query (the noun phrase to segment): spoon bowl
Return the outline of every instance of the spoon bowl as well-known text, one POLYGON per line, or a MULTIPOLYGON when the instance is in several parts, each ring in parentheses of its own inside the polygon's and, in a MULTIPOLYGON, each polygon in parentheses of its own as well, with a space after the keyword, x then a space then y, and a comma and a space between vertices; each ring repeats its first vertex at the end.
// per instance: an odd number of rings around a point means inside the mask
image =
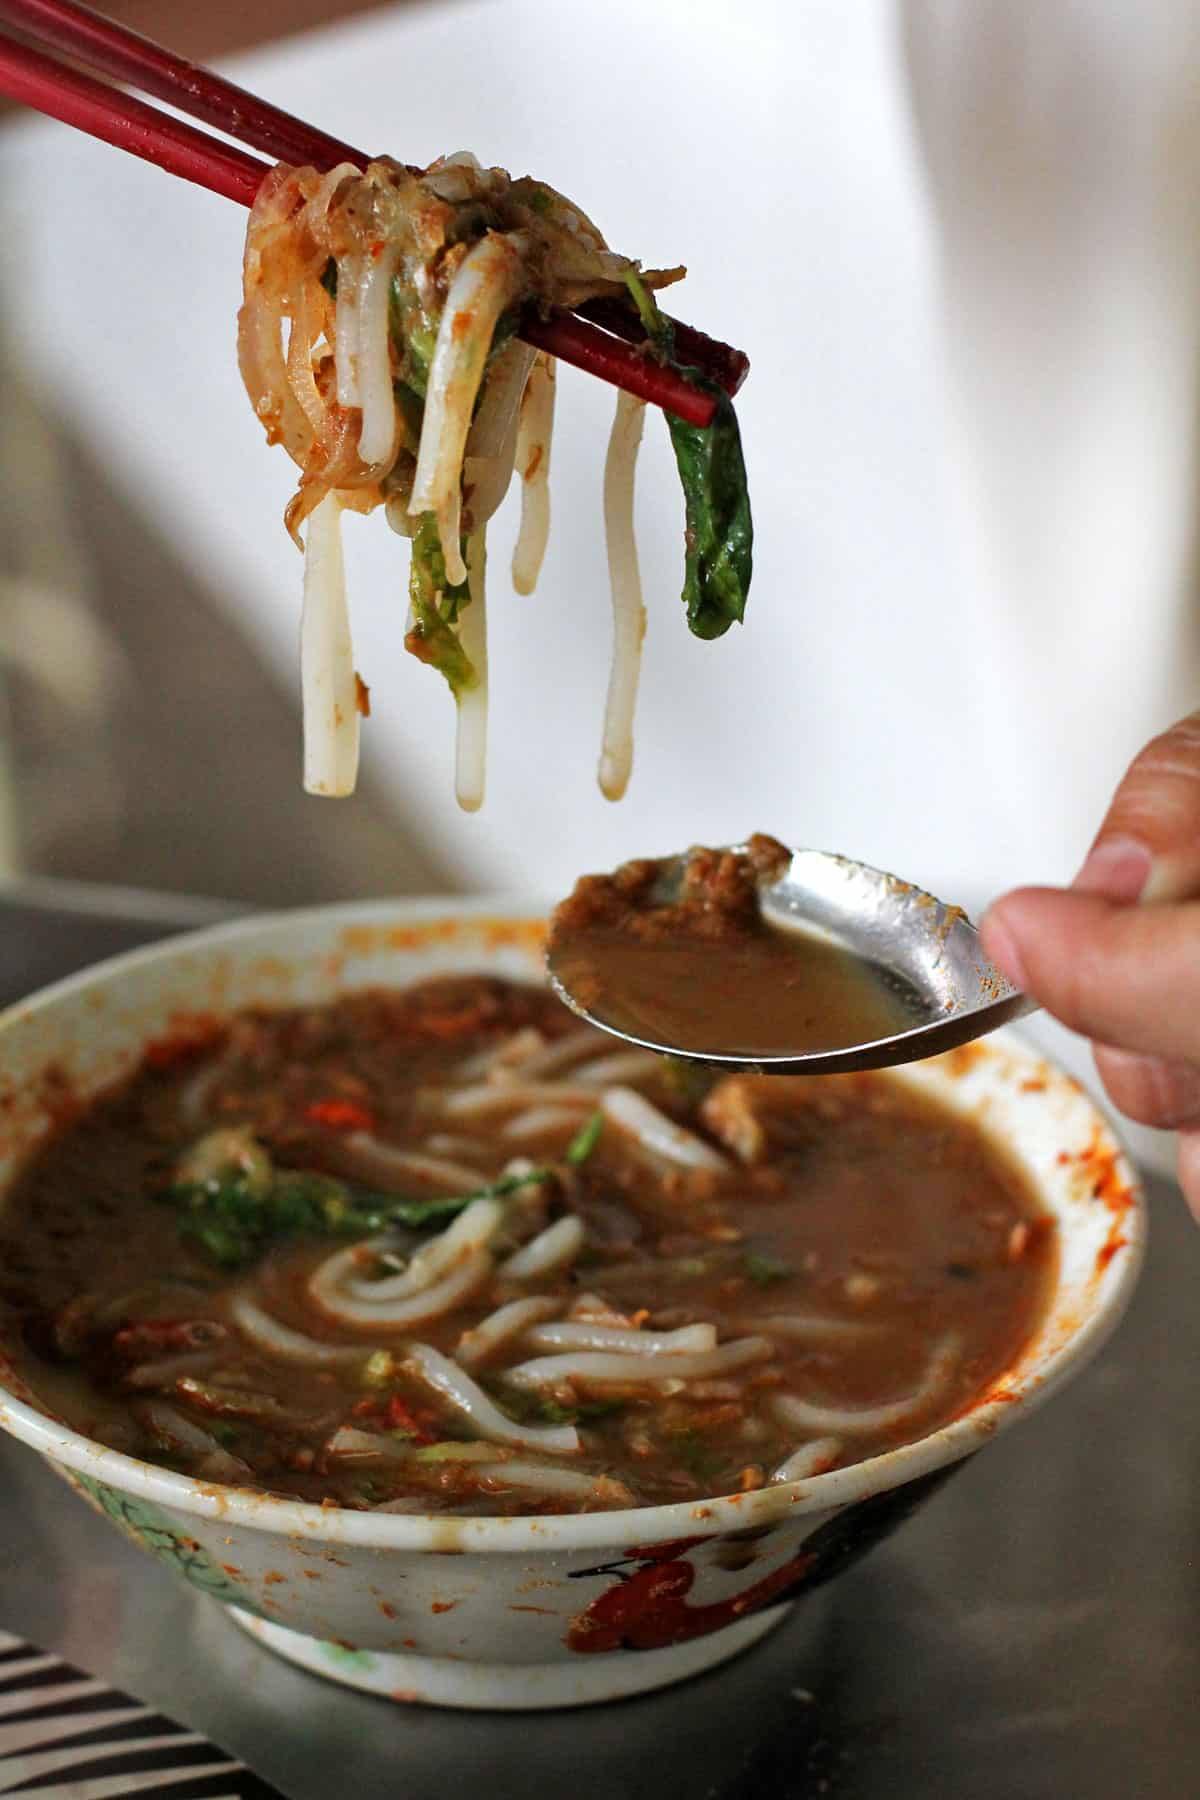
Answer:
MULTIPOLYGON (((784 1049, 715 1042, 702 1048, 683 1046, 607 1017, 600 1003, 579 998, 561 945, 553 937, 547 955, 548 976, 557 993, 578 1016, 631 1044, 713 1066, 786 1074, 813 1074, 882 1068, 919 1060, 957 1047, 1037 1008, 986 958, 978 934, 964 912, 892 874, 839 854, 804 849, 794 851, 783 873, 759 884, 759 914, 776 935, 794 938, 799 964, 805 945, 838 951, 850 977, 869 980, 887 999, 894 1029, 868 1040, 817 1042, 784 1049)), ((678 890, 686 856, 662 858, 654 897, 666 904, 678 890)), ((723 954, 719 941, 708 952, 715 962, 723 954)))

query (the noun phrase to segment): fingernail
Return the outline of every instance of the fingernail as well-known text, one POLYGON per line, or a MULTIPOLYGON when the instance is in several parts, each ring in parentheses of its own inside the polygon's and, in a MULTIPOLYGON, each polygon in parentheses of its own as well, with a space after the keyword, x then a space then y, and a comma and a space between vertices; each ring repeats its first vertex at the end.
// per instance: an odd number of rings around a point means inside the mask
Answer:
POLYGON ((1016 939, 1007 925, 998 920, 985 921, 984 941, 987 952, 993 962, 1016 988, 1024 990, 1027 984, 1024 964, 1016 939))
POLYGON ((1129 903, 1141 898, 1151 873, 1153 855, 1146 846, 1131 838, 1117 837, 1104 840, 1092 849, 1072 884, 1075 890, 1093 894, 1115 901, 1129 903))

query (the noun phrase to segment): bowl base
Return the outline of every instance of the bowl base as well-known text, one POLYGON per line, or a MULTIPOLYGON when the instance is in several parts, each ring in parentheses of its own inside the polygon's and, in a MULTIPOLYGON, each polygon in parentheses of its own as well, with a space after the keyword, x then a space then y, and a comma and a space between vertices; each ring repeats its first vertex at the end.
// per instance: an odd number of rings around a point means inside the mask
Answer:
POLYGON ((781 1624, 792 1608, 787 1604, 770 1608, 709 1635, 681 1645, 643 1652, 618 1652, 546 1664, 492 1664, 402 1653, 351 1650, 272 1623, 233 1606, 227 1610, 243 1630, 290 1662, 310 1672, 392 1701, 462 1709, 530 1711, 596 1704, 652 1691, 688 1678, 731 1659, 781 1624))

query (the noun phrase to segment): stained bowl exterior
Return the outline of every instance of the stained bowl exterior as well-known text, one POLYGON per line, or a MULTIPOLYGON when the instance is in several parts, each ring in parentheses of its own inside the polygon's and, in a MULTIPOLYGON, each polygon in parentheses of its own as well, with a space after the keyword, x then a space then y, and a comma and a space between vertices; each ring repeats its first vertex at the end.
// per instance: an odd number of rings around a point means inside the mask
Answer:
MULTIPOLYGON (((548 1518, 443 1518, 331 1510, 198 1481, 103 1448, 47 1415, 17 1375, 0 1335, 0 1425, 36 1449, 116 1525, 194 1585, 236 1610, 238 1621, 293 1660, 372 1691, 447 1705, 519 1707, 574 1704, 647 1690, 724 1660, 772 1627, 790 1601, 815 1590, 905 1519, 964 1459, 1055 1391, 1094 1354, 1122 1315, 1142 1261, 1145 1221, 1141 1191, 1109 1126, 1076 1082, 1002 1035, 892 1074, 977 1120, 1016 1154, 1060 1228, 1061 1267, 1053 1304, 1022 1355, 958 1418, 914 1444, 810 1480, 698 1503, 548 1518)), ((191 1018, 220 1016, 242 1006, 317 1003, 354 989, 470 970, 541 979, 542 907, 455 899, 324 908, 238 922, 132 953, 65 981, 0 1015, 0 1191, 60 1110, 64 1088, 86 1097, 133 1069, 146 1042, 191 1018)))

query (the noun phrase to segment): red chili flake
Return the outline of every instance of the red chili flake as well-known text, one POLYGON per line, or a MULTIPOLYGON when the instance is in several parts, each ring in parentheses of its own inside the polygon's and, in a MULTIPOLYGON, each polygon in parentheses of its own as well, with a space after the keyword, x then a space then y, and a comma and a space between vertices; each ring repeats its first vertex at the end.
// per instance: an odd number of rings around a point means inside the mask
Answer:
POLYGON ((370 690, 359 674, 355 671, 356 704, 358 713, 364 718, 369 717, 371 712, 370 690))
POLYGON ((431 1612, 437 1614, 441 1614, 454 1609, 461 1602, 457 1601, 451 1602, 435 1602, 431 1603, 431 1612))
POLYGON ((305 1116, 308 1121, 332 1130, 345 1131, 372 1131, 374 1127, 374 1116, 370 1109, 355 1100, 339 1098, 314 1101, 306 1109, 305 1116))
POLYGON ((430 1444, 437 1441, 437 1435, 426 1428, 435 1416, 424 1409, 414 1409, 398 1395, 393 1394, 386 1400, 385 1419, 388 1429, 405 1431, 419 1444, 430 1444))
POLYGON ((183 1352, 201 1349, 226 1337, 226 1328, 216 1322, 205 1320, 145 1319, 122 1327, 113 1334, 111 1345, 114 1353, 132 1360, 169 1351, 183 1352))

